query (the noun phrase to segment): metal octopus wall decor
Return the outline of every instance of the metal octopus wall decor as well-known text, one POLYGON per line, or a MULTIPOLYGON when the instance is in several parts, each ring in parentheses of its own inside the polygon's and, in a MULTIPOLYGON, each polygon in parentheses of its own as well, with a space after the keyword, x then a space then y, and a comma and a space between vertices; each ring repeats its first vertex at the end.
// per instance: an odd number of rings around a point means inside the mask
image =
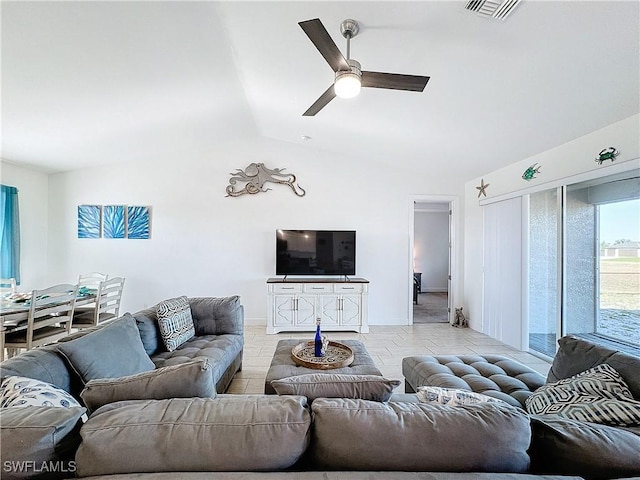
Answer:
POLYGON ((290 187, 296 196, 302 197, 306 195, 306 191, 296 183, 296 175, 288 173, 282 173, 284 168, 269 169, 262 163, 251 163, 243 170, 238 168, 235 173, 230 173, 232 176, 226 189, 227 196, 235 197, 246 194, 255 194, 272 190, 264 185, 269 182, 273 183, 286 185, 290 187), (236 182, 245 182, 244 188, 236 189, 236 182))

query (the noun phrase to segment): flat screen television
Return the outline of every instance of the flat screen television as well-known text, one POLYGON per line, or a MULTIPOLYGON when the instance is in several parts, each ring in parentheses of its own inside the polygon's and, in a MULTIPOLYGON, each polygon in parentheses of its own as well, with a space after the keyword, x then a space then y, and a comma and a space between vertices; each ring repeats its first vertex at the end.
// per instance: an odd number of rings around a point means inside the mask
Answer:
POLYGON ((355 275, 356 267, 355 263, 356 257, 356 231, 320 230, 276 230, 276 275, 355 275))

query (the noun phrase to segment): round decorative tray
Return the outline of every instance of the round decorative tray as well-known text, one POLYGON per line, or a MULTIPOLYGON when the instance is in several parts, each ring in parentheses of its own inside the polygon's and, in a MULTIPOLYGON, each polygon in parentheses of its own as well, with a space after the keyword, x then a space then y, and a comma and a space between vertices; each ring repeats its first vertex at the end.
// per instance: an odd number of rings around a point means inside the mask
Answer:
POLYGON ((327 348, 323 357, 315 357, 314 341, 299 343, 292 350, 292 358, 297 365, 313 369, 319 369, 326 370, 346 367, 352 364, 354 360, 354 354, 352 349, 348 346, 337 342, 329 341, 327 348))

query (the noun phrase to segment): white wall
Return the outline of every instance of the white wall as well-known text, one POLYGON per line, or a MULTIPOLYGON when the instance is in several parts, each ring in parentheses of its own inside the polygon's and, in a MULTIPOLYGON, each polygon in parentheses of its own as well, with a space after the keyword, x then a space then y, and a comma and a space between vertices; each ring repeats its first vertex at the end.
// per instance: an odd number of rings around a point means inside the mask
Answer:
POLYGON ((640 115, 635 115, 547 151, 514 163, 502 169, 488 173, 465 184, 465 216, 464 229, 465 233, 464 254, 465 262, 464 273, 465 299, 468 309, 471 328, 481 331, 491 327, 482 325, 482 293, 483 271, 482 259, 483 247, 483 210, 480 203, 497 201, 518 194, 537 189, 551 188, 557 182, 590 172, 601 172, 602 176, 621 170, 640 166, 640 115), (611 146, 617 147, 620 154, 613 163, 609 162, 599 165, 594 161, 601 149, 611 146), (535 162, 542 168, 536 178, 528 182, 521 178, 524 171, 535 162), (482 179, 489 185, 486 198, 479 199, 477 187, 482 179))
POLYGON ((422 273, 421 279, 423 292, 447 292, 448 284, 449 254, 448 250, 449 236, 449 215, 447 207, 447 212, 423 211, 416 211, 414 219, 414 271, 422 273))
POLYGON ((369 279, 369 324, 408 324, 410 307, 409 198, 414 194, 460 195, 462 186, 458 179, 439 177, 430 183, 405 171, 383 167, 348 156, 341 157, 263 138, 219 146, 200 158, 179 158, 172 162, 151 159, 131 164, 72 171, 50 176, 49 282, 74 280, 79 272, 98 271, 127 277, 122 311, 134 311, 175 295, 241 295, 248 323, 266 323, 266 279, 275 273, 275 229, 355 229, 357 233, 357 275, 369 279), (77 208, 79 204, 113 204, 148 205, 152 207, 150 240, 77 239, 77 208), (273 191, 234 198, 224 197, 230 174, 252 162, 263 162, 270 168, 279 167, 297 175, 299 185, 307 191, 306 197, 296 197, 286 185, 272 185, 273 191))
POLYGON ((21 283, 19 287, 20 291, 26 291, 47 286, 47 265, 48 209, 48 175, 38 170, 17 166, 2 160, 0 164, 0 179, 2 184, 17 187, 18 193, 21 239, 21 283))

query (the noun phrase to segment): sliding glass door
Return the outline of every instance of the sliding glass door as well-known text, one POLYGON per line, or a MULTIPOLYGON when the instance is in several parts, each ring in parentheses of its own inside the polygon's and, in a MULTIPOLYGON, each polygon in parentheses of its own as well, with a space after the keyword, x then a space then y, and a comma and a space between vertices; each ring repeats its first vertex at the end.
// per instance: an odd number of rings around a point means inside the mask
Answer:
POLYGON ((528 306, 527 310, 529 349, 549 357, 555 354, 557 340, 561 335, 572 334, 600 343, 618 346, 622 344, 632 351, 640 351, 640 170, 632 171, 535 193, 529 196, 528 227, 528 306))
POLYGON ((528 266, 528 292, 529 348, 544 355, 551 356, 555 355, 556 343, 559 331, 560 279, 559 273, 561 257, 559 253, 560 223, 560 209, 561 189, 552 189, 529 195, 529 223, 528 248, 529 252, 527 256, 528 266))

